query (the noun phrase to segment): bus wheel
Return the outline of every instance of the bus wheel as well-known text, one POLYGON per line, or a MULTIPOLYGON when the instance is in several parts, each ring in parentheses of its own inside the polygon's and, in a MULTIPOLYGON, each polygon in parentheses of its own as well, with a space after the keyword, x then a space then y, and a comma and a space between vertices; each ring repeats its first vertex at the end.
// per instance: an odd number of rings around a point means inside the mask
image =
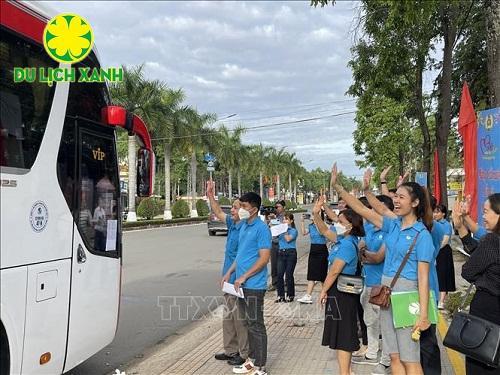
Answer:
POLYGON ((0 321, 0 375, 9 375, 10 369, 10 358, 9 347, 6 333, 2 323, 0 321))

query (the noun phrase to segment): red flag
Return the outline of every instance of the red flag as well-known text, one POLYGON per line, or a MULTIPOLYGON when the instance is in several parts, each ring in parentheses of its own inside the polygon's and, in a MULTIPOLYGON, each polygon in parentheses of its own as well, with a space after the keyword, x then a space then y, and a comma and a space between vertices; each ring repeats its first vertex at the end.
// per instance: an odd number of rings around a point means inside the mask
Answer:
POLYGON ((461 98, 458 125, 458 130, 463 140, 464 152, 464 167, 465 179, 464 196, 471 196, 470 215, 477 222, 477 135, 477 121, 472 101, 467 83, 464 82, 461 98))
POLYGON ((437 200, 437 204, 441 204, 441 200, 440 181, 439 176, 440 178, 439 171, 439 161, 438 154, 437 150, 435 150, 434 157, 434 196, 437 200))

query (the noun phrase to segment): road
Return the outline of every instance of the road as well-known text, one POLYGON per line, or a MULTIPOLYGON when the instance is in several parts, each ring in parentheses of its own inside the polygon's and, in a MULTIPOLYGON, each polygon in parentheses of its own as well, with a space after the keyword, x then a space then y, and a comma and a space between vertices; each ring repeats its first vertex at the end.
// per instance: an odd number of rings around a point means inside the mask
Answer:
MULTIPOLYGON (((218 284, 224 252, 226 237, 221 235, 209 238, 206 224, 125 232, 123 236, 124 254, 123 259, 122 294, 118 329, 114 341, 107 347, 68 373, 74 375, 96 375, 108 373, 136 358, 141 358, 146 351, 162 343, 165 338, 176 333, 179 329, 192 322, 193 317, 199 317, 216 307, 220 300, 221 292, 218 284), (168 314, 175 295, 177 304, 181 305, 180 309, 173 309, 170 317, 168 314), (188 297, 196 297, 189 310, 186 306, 188 297)), ((303 239, 299 234, 299 256, 304 252, 303 239)))

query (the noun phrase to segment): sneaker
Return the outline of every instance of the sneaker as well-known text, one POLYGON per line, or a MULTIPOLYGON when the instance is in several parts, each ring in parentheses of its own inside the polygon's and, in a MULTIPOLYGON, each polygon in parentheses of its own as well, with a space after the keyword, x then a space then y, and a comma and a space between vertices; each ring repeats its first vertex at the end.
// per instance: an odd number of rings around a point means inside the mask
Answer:
POLYGON ((243 364, 239 366, 234 366, 232 371, 236 374, 253 374, 256 369, 253 363, 250 359, 247 359, 244 364, 243 364))
POLYGON ((284 303, 288 301, 283 297, 279 297, 273 302, 278 303, 284 303))
POLYGON ((252 374, 253 375, 267 375, 267 373, 265 369, 266 368, 261 367, 260 368, 256 368, 252 374))
POLYGON ((304 296, 296 300, 300 303, 305 304, 311 304, 313 303, 312 296, 308 294, 305 294, 304 296))
POLYGON ((379 363, 377 357, 373 358, 368 358, 366 355, 362 357, 352 357, 352 363, 366 365, 376 365, 379 363))
POLYGON ((445 308, 444 303, 440 301, 438 304, 438 309, 440 310, 444 310, 445 308))
POLYGON ((367 351, 367 346, 365 345, 361 345, 359 350, 357 351, 352 353, 352 357, 364 357, 367 351))
POLYGON ((286 298, 286 302, 290 303, 294 301, 294 297, 290 297, 290 296, 286 298))
POLYGON ((391 370, 390 366, 386 366, 379 362, 372 372, 371 375, 388 375, 392 373, 391 370))

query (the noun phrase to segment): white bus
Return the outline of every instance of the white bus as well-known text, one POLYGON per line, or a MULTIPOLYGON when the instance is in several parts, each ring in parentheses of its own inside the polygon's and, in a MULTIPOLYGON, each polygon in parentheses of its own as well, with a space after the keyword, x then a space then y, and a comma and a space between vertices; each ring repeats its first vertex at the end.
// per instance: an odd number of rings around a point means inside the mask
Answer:
MULTIPOLYGON (((56 374, 65 372, 81 363, 107 345, 113 340, 117 328, 120 293, 122 244, 121 239, 121 207, 115 129, 121 127, 136 135, 141 147, 139 151, 138 194, 144 196, 151 194, 154 159, 148 132, 141 119, 111 104, 107 85, 102 83, 58 83, 50 86, 45 83, 13 83, 13 67, 57 67, 58 63, 49 58, 42 45, 43 30, 49 18, 37 5, 1 0, 0 5, 0 157, 1 198, 0 247, 0 374, 56 374)), ((95 49, 85 60, 75 66, 100 67, 95 49)))

